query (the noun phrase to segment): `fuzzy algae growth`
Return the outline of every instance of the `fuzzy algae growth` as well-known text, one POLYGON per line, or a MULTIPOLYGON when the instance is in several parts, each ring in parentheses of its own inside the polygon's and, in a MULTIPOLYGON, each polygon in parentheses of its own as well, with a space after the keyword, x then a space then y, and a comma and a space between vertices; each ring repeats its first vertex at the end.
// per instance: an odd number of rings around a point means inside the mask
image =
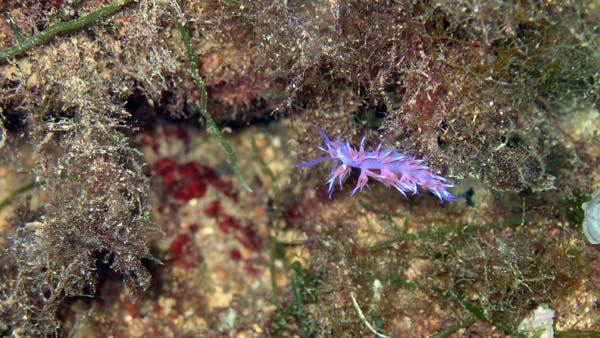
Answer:
POLYGON ((555 311, 554 336, 598 336, 600 318, 594 310, 600 293, 598 251, 582 235, 581 197, 597 189, 600 155, 598 133, 573 133, 581 111, 595 111, 599 108, 598 5, 592 1, 539 2, 528 4, 493 1, 336 2, 202 1, 105 2, 87 1, 6 2, 0 22, 0 187, 3 192, 0 227, 0 334, 8 336, 137 336, 358 337, 375 334, 383 337, 526 336, 519 328, 541 303, 555 311), (406 200, 379 186, 354 197, 339 193, 328 199, 322 181, 327 169, 296 170, 294 164, 315 156, 314 139, 308 128, 316 123, 332 134, 344 133, 354 145, 366 134, 369 150, 382 141, 398 151, 427 159, 436 174, 460 183, 455 194, 467 196, 469 203, 438 203, 433 195, 406 200))

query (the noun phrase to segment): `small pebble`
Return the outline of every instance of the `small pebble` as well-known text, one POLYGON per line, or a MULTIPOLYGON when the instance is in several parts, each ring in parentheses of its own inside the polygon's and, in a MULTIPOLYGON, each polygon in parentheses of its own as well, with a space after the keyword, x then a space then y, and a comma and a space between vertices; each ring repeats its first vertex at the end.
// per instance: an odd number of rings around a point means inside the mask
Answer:
POLYGON ((583 223, 583 230, 586 237, 588 241, 592 244, 600 244, 600 190, 597 190, 592 196, 591 200, 583 204, 583 208, 585 212, 585 215, 583 223))

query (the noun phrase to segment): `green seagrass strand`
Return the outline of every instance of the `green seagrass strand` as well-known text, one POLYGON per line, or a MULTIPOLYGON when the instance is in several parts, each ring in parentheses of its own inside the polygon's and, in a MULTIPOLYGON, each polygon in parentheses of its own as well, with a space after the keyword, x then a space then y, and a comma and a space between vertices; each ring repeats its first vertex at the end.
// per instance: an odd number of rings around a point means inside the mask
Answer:
MULTIPOLYGON (((178 25, 186 48, 188 60, 189 62, 190 72, 195 83, 198 88, 201 97, 199 106, 201 115, 206 121, 211 130, 219 142, 225 150, 229 157, 229 163, 234 173, 238 178, 242 187, 249 192, 252 192, 252 190, 243 177, 237 165, 237 157, 231 146, 221 132, 216 123, 207 109, 207 104, 208 96, 203 79, 200 77, 193 51, 190 34, 185 21, 178 17, 178 25)), ((181 7, 181 2, 178 3, 181 7)))
POLYGON ((43 44, 57 35, 81 29, 99 20, 115 13, 127 5, 134 2, 136 0, 123 0, 121 1, 116 1, 89 14, 77 19, 65 22, 58 23, 53 25, 47 29, 32 36, 14 46, 4 49, 0 51, 0 62, 4 62, 8 59, 15 57, 36 46, 43 44))

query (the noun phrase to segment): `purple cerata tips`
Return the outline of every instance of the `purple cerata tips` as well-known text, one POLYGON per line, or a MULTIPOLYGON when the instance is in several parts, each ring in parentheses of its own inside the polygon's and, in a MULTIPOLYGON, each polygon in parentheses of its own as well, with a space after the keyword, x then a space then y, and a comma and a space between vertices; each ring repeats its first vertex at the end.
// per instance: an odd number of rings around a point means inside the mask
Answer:
POLYGON ((343 181, 347 178, 353 168, 361 169, 357 184, 352 191, 352 195, 366 186, 370 178, 383 183, 387 188, 392 187, 396 189, 406 197, 406 193, 417 194, 419 186, 430 191, 442 201, 454 201, 459 199, 448 191, 453 185, 445 183, 447 179, 441 176, 434 174, 428 166, 423 165, 424 160, 405 155, 390 149, 382 149, 382 143, 373 151, 369 152, 364 150, 365 137, 362 138, 358 151, 350 145, 348 141, 342 143, 340 135, 336 140, 330 140, 326 133, 319 127, 315 126, 324 139, 325 145, 316 147, 328 155, 304 163, 298 164, 297 167, 309 167, 327 161, 334 161, 334 167, 327 182, 329 198, 332 196, 336 179, 338 180, 341 189, 343 181))

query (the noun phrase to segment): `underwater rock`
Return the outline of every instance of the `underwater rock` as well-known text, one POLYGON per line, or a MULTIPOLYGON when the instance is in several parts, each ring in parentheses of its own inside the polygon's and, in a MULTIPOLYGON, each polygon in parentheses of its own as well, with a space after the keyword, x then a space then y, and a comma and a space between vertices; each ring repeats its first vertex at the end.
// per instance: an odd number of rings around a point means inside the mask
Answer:
POLYGON ((527 337, 553 338, 554 336, 553 322, 554 324, 555 311, 551 309, 546 305, 542 304, 536 308, 533 312, 520 323, 518 330, 527 335, 527 337))
POLYGON ((592 244, 600 244, 600 190, 598 190, 592 195, 592 199, 590 201, 583 203, 583 208, 585 212, 585 215, 583 223, 583 230, 586 237, 588 241, 592 244))

